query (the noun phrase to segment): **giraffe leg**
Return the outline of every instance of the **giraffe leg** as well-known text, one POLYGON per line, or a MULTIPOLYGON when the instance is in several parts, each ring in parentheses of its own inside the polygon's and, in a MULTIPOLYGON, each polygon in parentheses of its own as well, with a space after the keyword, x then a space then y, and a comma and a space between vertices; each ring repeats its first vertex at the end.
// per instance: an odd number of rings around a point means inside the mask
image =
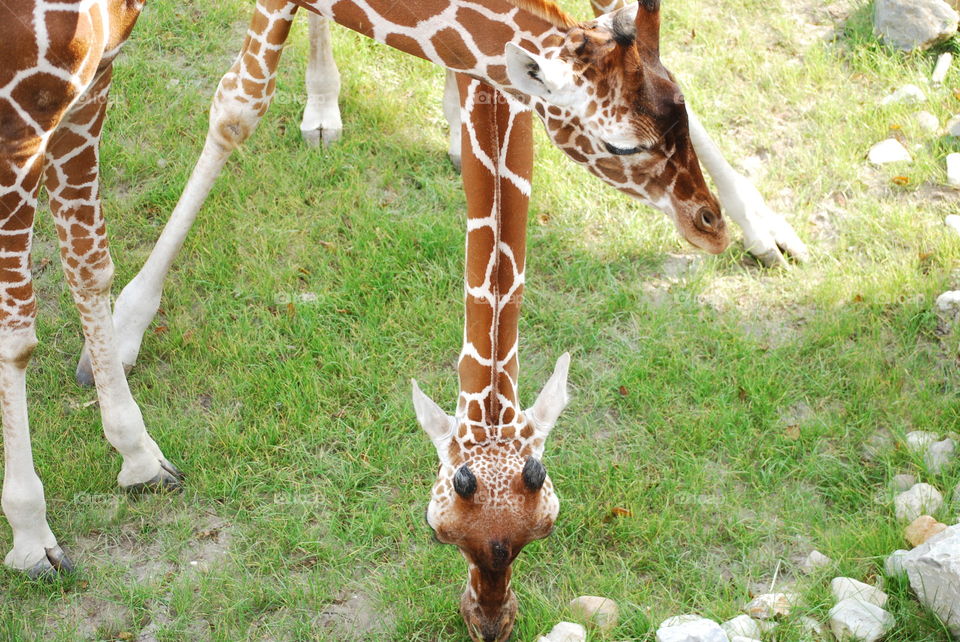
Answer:
POLYGON ((309 12, 309 30, 310 52, 306 74, 307 103, 301 125, 301 133, 306 143, 313 148, 322 142, 325 147, 341 138, 343 128, 338 102, 341 84, 340 75, 333 54, 331 37, 328 18, 309 12))
MULTIPOLYGON (((32 230, 42 167, 43 137, 34 135, 25 140, 7 139, 0 140, 5 162, 0 167, 0 410, 3 428, 4 462, 2 509, 10 524, 13 536, 13 548, 5 557, 5 565, 35 578, 73 569, 72 564, 60 547, 47 522, 43 485, 34 467, 28 419, 26 387, 26 369, 37 342, 35 332, 36 307, 30 272, 30 251, 32 230)), ((19 119, 10 108, 0 104, 0 119, 13 124, 19 119)))
POLYGON ((783 216, 772 211, 754 185, 728 163, 693 111, 687 107, 691 138, 700 161, 716 183, 721 204, 732 220, 743 229, 745 248, 766 266, 786 265, 785 254, 802 263, 810 258, 807 248, 783 216))
MULTIPOLYGON (((159 309, 164 281, 199 211, 232 152, 250 136, 267 110, 275 92, 275 77, 283 46, 296 13, 297 5, 283 0, 259 0, 242 50, 235 63, 221 80, 210 110, 210 123, 204 147, 191 176, 173 212, 145 264, 137 274, 122 290, 114 305, 113 324, 116 329, 116 340, 121 360, 127 370, 135 365, 144 334, 159 309)), ((81 356, 76 375, 78 383, 89 386, 94 382, 88 345, 81 356)))
POLYGON ((448 155, 457 172, 461 172, 461 109, 460 96, 455 72, 446 69, 443 105, 443 112, 449 126, 449 148, 448 155))
POLYGON ((98 395, 104 432, 108 440, 122 455, 124 460, 117 480, 123 488, 137 489, 151 486, 178 487, 181 475, 166 459, 146 430, 141 412, 131 394, 117 349, 110 312, 110 289, 114 269, 109 251, 99 192, 99 144, 111 78, 111 68, 107 68, 95 80, 83 101, 67 114, 51 138, 46 151, 44 178, 60 242, 61 258, 67 282, 80 315, 98 395))

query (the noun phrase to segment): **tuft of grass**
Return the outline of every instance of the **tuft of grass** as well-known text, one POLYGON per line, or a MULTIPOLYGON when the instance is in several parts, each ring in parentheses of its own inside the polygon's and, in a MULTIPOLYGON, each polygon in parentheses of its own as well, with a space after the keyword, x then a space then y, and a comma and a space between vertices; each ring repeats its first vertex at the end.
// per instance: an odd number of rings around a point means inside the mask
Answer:
MULTIPOLYGON (((687 611, 727 620, 776 575, 805 595, 798 615, 827 616, 831 572, 874 582, 887 553, 904 545, 885 485, 893 473, 909 472, 947 492, 960 482, 957 466, 935 476, 901 447, 906 431, 955 431, 960 422, 956 334, 942 335, 932 304, 939 292, 956 287, 960 240, 943 228, 942 216, 960 211, 955 193, 944 190, 943 158, 958 142, 921 135, 910 126, 911 107, 879 108, 879 99, 907 81, 921 85, 941 122, 959 110, 955 71, 943 88, 925 86, 936 52, 902 55, 875 43, 869 22, 872 7, 844 0, 833 5, 727 0, 710 5, 680 0, 665 5, 663 54, 703 120, 735 166, 751 155, 764 160, 756 185, 811 244, 810 264, 763 272, 739 249, 699 260, 693 270, 671 279, 662 267, 671 254, 689 254, 668 222, 572 167, 541 133, 530 222, 527 299, 522 320, 523 399, 530 403, 561 351, 573 351, 572 400, 548 446, 547 464, 563 503, 555 535, 529 546, 517 561, 514 585, 522 605, 515 639, 529 641, 569 616, 564 605, 580 593, 610 596, 622 607, 619 627, 592 639, 650 640, 661 619, 687 611), (869 145, 894 134, 915 154, 908 167, 873 170, 864 159, 869 145), (836 560, 829 572, 802 577, 796 564, 814 547, 836 560), (866 461, 861 446, 878 431, 889 431, 892 446, 866 461)), ((456 609, 466 570, 455 550, 433 544, 422 517, 435 467, 434 452, 413 419, 407 381, 414 375, 439 400, 454 404, 462 317, 463 195, 445 156, 440 70, 337 28, 333 37, 343 76, 344 139, 330 150, 306 150, 298 137, 307 30, 298 23, 284 57, 276 102, 252 139, 231 160, 208 200, 166 287, 164 305, 130 379, 153 436, 189 478, 184 494, 134 499, 116 492, 117 458, 102 437, 93 393, 71 382, 82 339, 69 294, 52 266, 37 275, 40 342, 28 379, 37 467, 44 478, 52 527, 81 567, 78 576, 46 586, 5 573, 0 629, 2 639, 118 639, 150 634, 159 640, 361 639, 445 640, 466 638, 456 609)), ((249 2, 194 0, 176 5, 150 3, 119 63, 103 149, 103 189, 120 285, 139 269, 188 176, 205 135, 209 98, 239 46, 251 8, 249 2)), ((919 607, 902 581, 885 583, 898 624, 888 641, 946 641, 944 626, 919 607)), ((34 264, 56 259, 55 235, 47 217, 39 216, 34 264)), ((806 640, 795 617, 780 624, 779 640, 806 640)), ((938 518, 954 522, 960 505, 949 497, 938 518)), ((565 1, 566 8, 585 18, 588 7, 565 1)))

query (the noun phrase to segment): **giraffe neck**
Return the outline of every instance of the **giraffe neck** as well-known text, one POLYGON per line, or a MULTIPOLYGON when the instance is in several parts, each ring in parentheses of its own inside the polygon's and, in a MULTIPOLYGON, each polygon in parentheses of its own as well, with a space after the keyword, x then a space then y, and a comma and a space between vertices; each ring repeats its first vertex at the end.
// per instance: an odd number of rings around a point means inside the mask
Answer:
POLYGON ((509 0, 434 0, 413 4, 391 0, 293 0, 298 4, 344 26, 392 47, 485 82, 524 104, 530 99, 514 90, 507 76, 504 52, 508 43, 513 42, 541 50, 560 46, 563 41, 561 26, 573 24, 573 20, 548 0, 523 0, 524 4, 538 7, 540 15, 521 9, 509 0))
POLYGON ((533 151, 529 123, 513 126, 521 119, 530 119, 530 112, 509 101, 489 86, 458 75, 465 115, 462 136, 465 149, 462 173, 465 189, 475 197, 468 199, 466 248, 464 341, 459 363, 460 392, 457 416, 470 424, 495 428, 515 424, 521 417, 517 394, 518 364, 518 323, 524 284, 527 215, 533 151))

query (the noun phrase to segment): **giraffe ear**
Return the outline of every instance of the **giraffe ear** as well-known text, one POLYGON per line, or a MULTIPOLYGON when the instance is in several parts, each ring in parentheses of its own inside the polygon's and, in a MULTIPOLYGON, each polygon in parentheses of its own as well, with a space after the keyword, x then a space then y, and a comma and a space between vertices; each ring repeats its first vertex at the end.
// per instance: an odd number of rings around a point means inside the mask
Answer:
POLYGON ((570 360, 570 353, 564 353, 558 360, 553 373, 531 408, 527 410, 525 414, 532 422, 535 428, 545 436, 551 431, 560 414, 569 402, 569 397, 567 389, 567 382, 570 360))
POLYGON ((448 415, 431 399, 421 390, 415 380, 411 380, 413 404, 417 419, 421 426, 439 451, 443 441, 448 438, 452 429, 452 418, 448 415))
POLYGON ((556 59, 551 59, 530 52, 512 43, 508 43, 505 51, 507 74, 512 85, 522 93, 541 99, 551 104, 563 107, 575 104, 581 97, 581 91, 575 82, 573 67, 567 62, 556 59))

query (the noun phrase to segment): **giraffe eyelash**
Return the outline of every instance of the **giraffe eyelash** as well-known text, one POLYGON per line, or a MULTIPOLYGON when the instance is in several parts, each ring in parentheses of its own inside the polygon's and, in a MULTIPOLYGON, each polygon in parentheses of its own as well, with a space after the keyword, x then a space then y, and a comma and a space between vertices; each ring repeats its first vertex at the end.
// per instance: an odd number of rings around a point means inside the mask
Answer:
POLYGON ((608 152, 615 155, 624 156, 631 155, 643 152, 649 151, 649 147, 640 145, 630 148, 619 148, 605 141, 602 142, 608 152))

